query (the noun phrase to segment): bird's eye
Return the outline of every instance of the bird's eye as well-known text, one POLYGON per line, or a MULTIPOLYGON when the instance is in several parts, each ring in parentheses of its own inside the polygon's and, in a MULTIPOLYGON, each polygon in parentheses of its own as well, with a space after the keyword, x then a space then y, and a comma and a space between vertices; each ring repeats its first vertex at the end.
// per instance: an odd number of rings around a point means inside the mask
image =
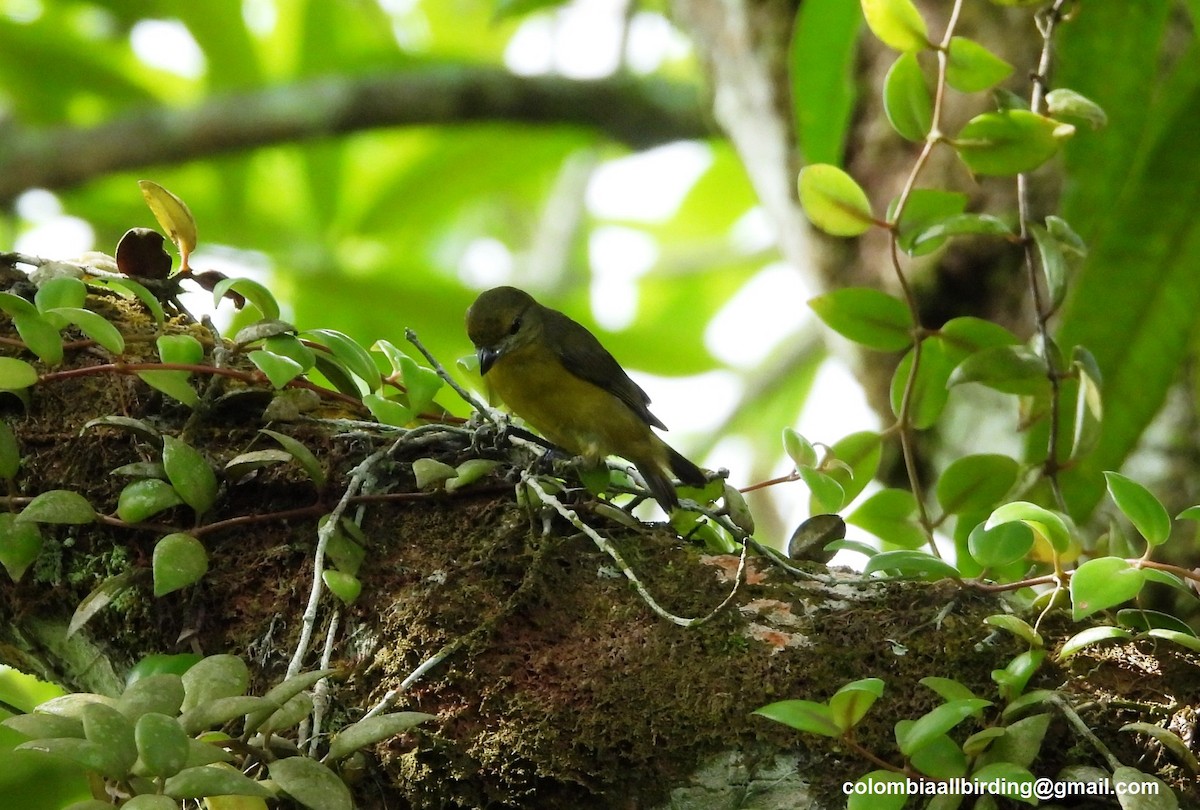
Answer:
POLYGON ((509 335, 514 335, 520 330, 521 324, 521 318, 515 318, 509 330, 509 335))

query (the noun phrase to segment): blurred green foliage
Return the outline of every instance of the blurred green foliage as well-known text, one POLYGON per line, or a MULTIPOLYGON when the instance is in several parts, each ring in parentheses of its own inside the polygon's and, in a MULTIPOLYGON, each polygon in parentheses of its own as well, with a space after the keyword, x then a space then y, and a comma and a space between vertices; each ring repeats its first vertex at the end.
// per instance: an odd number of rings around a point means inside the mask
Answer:
MULTIPOLYGON (((581 201, 588 183, 570 182, 572 173, 626 156, 628 148, 578 124, 469 122, 363 130, 107 174, 57 191, 66 212, 93 225, 97 249, 111 252, 127 227, 153 225, 135 180, 153 178, 188 202, 200 227, 199 271, 227 257, 269 269, 269 283, 298 327, 338 329, 367 345, 380 338, 401 345, 410 326, 445 364, 469 352, 461 316, 477 291, 463 280, 465 260, 483 242, 504 245, 513 270, 504 280, 527 287, 588 325, 627 366, 660 374, 693 374, 723 367, 702 340, 711 318, 757 273, 778 258, 775 250, 734 236, 757 201, 730 146, 716 138, 704 142, 712 157, 674 212, 661 222, 599 215, 581 201), (615 333, 598 327, 591 313, 592 236, 610 226, 632 229, 656 245, 653 266, 636 281, 637 304, 632 323, 615 333), (549 228, 557 228, 558 249, 547 271, 530 257, 543 248, 549 228)), ((1066 145, 1063 215, 1094 248, 1063 313, 1064 351, 1077 342, 1092 349, 1106 379, 1106 422, 1094 463, 1067 478, 1073 513, 1087 513, 1104 490, 1098 470, 1118 468, 1160 406, 1191 351, 1200 290, 1187 273, 1200 256, 1194 207, 1200 163, 1190 159, 1199 74, 1195 41, 1179 35, 1178 17, 1197 14, 1197 1, 1151 0, 1133 17, 1122 0, 1094 0, 1063 27, 1053 82, 1079 89, 1109 112, 1109 127, 1066 145)), ((298 83, 315 78, 388 75, 431 67, 502 66, 518 32, 564 3, 547 0, 210 0, 0 0, 0 123, 23 128, 98 125, 148 110, 181 110, 233 92, 312 87, 298 83), (156 21, 185 27, 203 60, 194 76, 148 65, 133 47, 134 37, 159 37, 170 52, 184 51, 156 21)), ((794 39, 793 113, 805 155, 839 163, 861 82, 853 77, 858 12, 806 1, 794 39)), ((735 369, 744 384, 734 415, 707 437, 676 437, 684 452, 707 452, 721 435, 738 434, 757 455, 751 470, 734 471, 737 484, 768 475, 780 457, 779 428, 796 421, 825 350, 794 332, 756 367, 735 369)), ((653 74, 695 87, 704 84, 695 56, 668 49, 653 74)), ((0 213, 0 244, 9 246, 30 226, 10 207, 0 213)), ((635 2, 630 14, 663 19, 667 3, 635 2)), ((799 299, 793 302, 797 326, 810 317, 799 299)), ((1029 445, 1034 456, 1046 443, 1035 432, 1029 445)), ((1040 45, 1030 23, 1028 48, 1040 45)), ((629 68, 631 82, 648 78, 629 68)))

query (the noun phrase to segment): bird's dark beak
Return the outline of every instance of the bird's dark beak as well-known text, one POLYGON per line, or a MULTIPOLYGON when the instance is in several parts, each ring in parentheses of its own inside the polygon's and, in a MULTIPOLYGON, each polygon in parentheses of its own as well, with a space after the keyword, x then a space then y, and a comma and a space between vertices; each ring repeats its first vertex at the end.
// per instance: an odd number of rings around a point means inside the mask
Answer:
POLYGON ((500 353, 496 348, 490 347, 478 347, 477 354, 479 365, 481 375, 486 375, 498 357, 500 353))

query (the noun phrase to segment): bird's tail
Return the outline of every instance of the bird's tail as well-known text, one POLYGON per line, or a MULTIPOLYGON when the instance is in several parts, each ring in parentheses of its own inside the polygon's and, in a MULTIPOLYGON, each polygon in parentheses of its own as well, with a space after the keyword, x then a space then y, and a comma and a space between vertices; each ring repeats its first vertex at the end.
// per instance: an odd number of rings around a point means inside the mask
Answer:
POLYGON ((707 484, 708 478, 700 468, 674 449, 667 445, 668 459, 671 470, 684 484, 695 487, 702 487, 707 484))
MULTIPOLYGON (((666 471, 655 465, 639 465, 639 470, 654 498, 667 513, 679 505, 678 496, 673 482, 666 471)), ((683 483, 690 486, 701 487, 707 483, 707 478, 701 469, 685 457, 664 443, 669 468, 683 483)))

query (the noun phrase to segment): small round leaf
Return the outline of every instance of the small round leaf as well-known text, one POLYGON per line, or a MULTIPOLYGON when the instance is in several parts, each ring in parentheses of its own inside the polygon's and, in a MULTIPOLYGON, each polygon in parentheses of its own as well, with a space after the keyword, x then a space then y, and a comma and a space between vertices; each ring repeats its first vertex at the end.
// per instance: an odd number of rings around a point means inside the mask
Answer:
POLYGON ((161 596, 192 584, 199 580, 208 570, 208 553, 199 540, 185 533, 172 533, 160 539, 154 548, 152 564, 155 596, 161 596))
POLYGON ((869 201, 863 189, 846 173, 837 167, 827 164, 814 164, 805 167, 799 172, 798 186, 800 202, 807 216, 818 229, 835 236, 857 236, 867 231, 874 223, 869 201))

